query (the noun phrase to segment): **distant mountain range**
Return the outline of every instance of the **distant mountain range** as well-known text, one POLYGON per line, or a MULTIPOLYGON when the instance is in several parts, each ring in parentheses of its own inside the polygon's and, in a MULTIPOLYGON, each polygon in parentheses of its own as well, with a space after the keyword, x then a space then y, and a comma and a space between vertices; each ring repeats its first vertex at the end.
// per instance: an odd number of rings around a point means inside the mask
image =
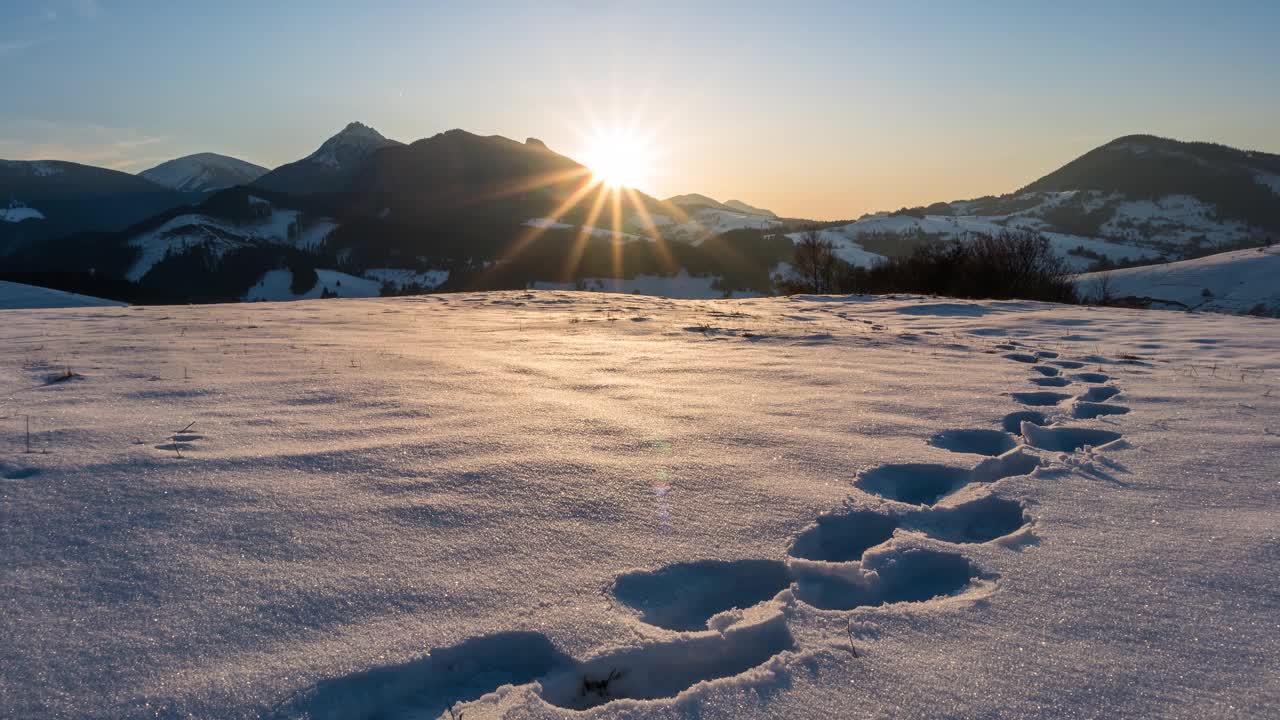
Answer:
MULTIPOLYGON (((0 162, 0 270, 96 272, 127 280, 150 294, 190 300, 277 299, 328 294, 535 286, 653 288, 680 274, 707 295, 770 294, 773 274, 792 258, 792 243, 811 222, 785 219, 743 202, 690 193, 661 200, 630 189, 616 194, 592 183, 590 170, 532 138, 524 142, 451 130, 406 145, 352 122, 306 157, 270 171, 233 158, 206 153, 177 159, 135 175, 57 161, 0 162)), ((1040 231, 1082 271, 1116 263, 1173 260, 1258 244, 1280 234, 1280 156, 1138 135, 1114 140, 1013 193, 870 214, 852 223, 822 228, 848 262, 867 265, 884 256, 906 254, 923 242, 1012 228, 1040 231)))

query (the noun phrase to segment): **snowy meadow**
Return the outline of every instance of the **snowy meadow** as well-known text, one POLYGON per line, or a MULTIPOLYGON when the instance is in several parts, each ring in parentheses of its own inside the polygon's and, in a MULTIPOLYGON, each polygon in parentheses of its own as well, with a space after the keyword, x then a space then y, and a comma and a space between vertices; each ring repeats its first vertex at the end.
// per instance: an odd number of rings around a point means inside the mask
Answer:
POLYGON ((201 306, 72 308, 0 311, 0 666, 0 715, 9 717, 444 718, 1239 717, 1280 716, 1280 323, 1272 319, 1011 302, 970 302, 920 298, 807 297, 704 301, 549 291, 201 306))

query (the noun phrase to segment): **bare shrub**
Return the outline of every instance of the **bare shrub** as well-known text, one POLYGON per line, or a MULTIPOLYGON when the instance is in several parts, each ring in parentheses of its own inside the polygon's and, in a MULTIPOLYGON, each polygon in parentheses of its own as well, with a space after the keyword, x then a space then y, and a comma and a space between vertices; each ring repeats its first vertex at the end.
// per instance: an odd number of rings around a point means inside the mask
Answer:
POLYGON ((810 230, 802 233, 800 241, 796 243, 794 258, 795 271, 799 277, 799 291, 820 294, 832 293, 837 290, 837 278, 840 261, 835 252, 834 244, 828 239, 823 238, 820 230, 810 230))
POLYGON ((974 234, 964 239, 919 246, 910 257, 889 259, 870 269, 853 268, 843 284, 871 293, 917 293, 969 298, 1002 299, 1023 299, 1070 303, 1079 302, 1070 267, 1064 259, 1054 253, 1048 239, 1033 232, 1021 231, 1003 231, 996 234, 974 234))

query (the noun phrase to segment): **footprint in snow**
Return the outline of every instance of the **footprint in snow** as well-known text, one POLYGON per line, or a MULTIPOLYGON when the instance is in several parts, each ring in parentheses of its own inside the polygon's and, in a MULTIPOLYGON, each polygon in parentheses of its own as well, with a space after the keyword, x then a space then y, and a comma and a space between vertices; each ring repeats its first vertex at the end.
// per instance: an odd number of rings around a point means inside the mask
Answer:
POLYGON ((7 480, 21 480, 31 478, 41 473, 40 469, 32 467, 16 467, 0 465, 0 478, 7 480))
POLYGON ((1016 401, 1024 405, 1033 406, 1055 406, 1073 397, 1063 393, 1047 392, 1018 392, 1010 393, 1010 396, 1016 401))
MULTIPOLYGON (((621 574, 610 587, 612 596, 645 623, 679 633, 672 639, 621 648, 579 662, 559 651, 544 635, 518 632, 474 638, 409 663, 385 667, 321 683, 292 699, 276 717, 309 717, 328 708, 357 706, 356 713, 371 716, 407 710, 435 717, 508 684, 539 683, 541 699, 557 707, 583 711, 623 699, 670 699, 700 682, 739 675, 777 662, 781 653, 797 648, 782 611, 766 604, 790 588, 796 600, 824 610, 846 610, 897 603, 925 602, 962 593, 984 575, 963 555, 930 548, 899 547, 890 542, 898 530, 913 531, 950 544, 1004 542, 1032 522, 1022 504, 990 492, 967 500, 960 489, 1032 472, 1041 460, 1018 446, 1019 440, 1035 449, 1068 452, 1119 440, 1120 433, 1096 428, 1046 427, 1048 417, 1036 410, 1020 410, 1003 417, 1002 430, 970 429, 945 430, 929 439, 931 445, 957 453, 988 456, 972 468, 926 463, 886 464, 859 474, 854 486, 893 503, 872 509, 848 509, 821 516, 792 540, 785 560, 694 561, 621 574)), ((1055 406, 1072 399, 1071 415, 1079 420, 1128 412, 1128 408, 1103 402, 1119 393, 1102 373, 1081 373, 1071 378, 1096 385, 1077 398, 1054 392, 1010 393, 1015 400, 1027 405, 1055 406)), ((1080 369, 1083 363, 1051 359, 1056 367, 1037 364, 1056 352, 1010 353, 1004 357, 1034 366, 1036 385, 1069 385, 1057 368, 1080 369)), ((170 446, 187 447, 200 437, 186 429, 172 436, 170 446)))

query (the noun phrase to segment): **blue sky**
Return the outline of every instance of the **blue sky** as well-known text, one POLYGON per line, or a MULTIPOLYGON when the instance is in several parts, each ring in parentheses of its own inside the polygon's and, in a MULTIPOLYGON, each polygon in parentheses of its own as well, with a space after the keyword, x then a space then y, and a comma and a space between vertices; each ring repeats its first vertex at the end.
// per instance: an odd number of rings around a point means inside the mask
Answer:
POLYGON ((406 142, 455 127, 521 139, 532 135, 573 156, 591 129, 629 123, 653 138, 659 170, 643 188, 662 196, 686 191, 738 198, 790 215, 848 218, 869 210, 1006 192, 1117 136, 1141 131, 1280 153, 1280 2, 1048 3, 1025 2, 497 3, 82 0, 8 0, 0 5, 0 157, 69 159, 135 171, 177 155, 214 150, 272 167, 305 155, 352 119, 406 142))

